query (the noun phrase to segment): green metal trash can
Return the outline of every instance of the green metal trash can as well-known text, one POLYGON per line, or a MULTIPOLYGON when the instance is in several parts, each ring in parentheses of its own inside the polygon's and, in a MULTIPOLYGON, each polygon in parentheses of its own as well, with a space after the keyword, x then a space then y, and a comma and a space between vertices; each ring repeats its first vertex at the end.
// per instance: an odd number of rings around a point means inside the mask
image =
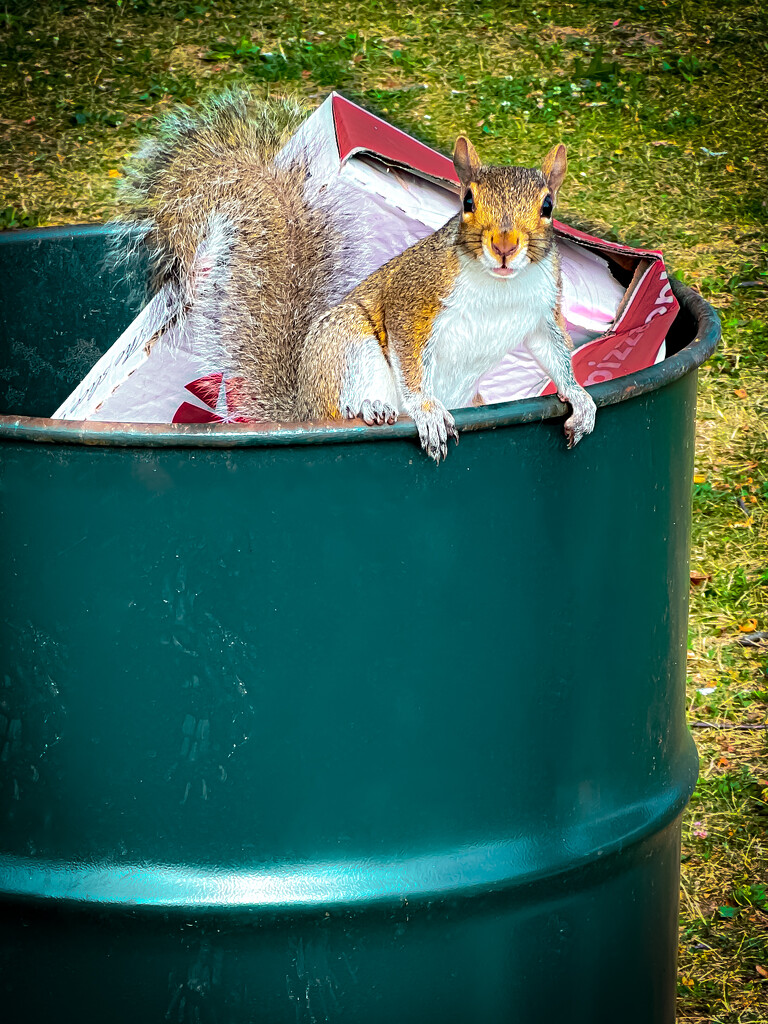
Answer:
POLYGON ((0 235, 2 446, 2 664, 0 678, 0 1002, 9 1021, 388 1024, 392 1022, 670 1024, 674 1019, 680 820, 696 778, 696 754, 684 717, 689 532, 697 367, 717 344, 718 320, 704 300, 683 287, 664 363, 592 391, 599 407, 596 432, 571 453, 565 449, 559 401, 539 399, 458 412, 461 443, 438 468, 420 454, 411 425, 258 430, 243 425, 131 426, 71 423, 44 419, 135 314, 137 296, 104 264, 107 228, 41 230, 0 235))

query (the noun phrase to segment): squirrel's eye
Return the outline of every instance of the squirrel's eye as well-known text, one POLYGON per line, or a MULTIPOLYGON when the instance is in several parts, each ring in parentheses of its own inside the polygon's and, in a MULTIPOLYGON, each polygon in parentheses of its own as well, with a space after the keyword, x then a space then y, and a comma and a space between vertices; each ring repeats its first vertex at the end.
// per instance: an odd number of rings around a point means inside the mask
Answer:
POLYGON ((463 211, 466 213, 470 213, 474 211, 475 207, 474 198, 471 189, 468 189, 464 197, 463 204, 463 211))
POLYGON ((541 216, 544 218, 550 218, 552 214, 553 210, 553 200, 551 195, 547 195, 544 200, 542 205, 541 212, 541 216))

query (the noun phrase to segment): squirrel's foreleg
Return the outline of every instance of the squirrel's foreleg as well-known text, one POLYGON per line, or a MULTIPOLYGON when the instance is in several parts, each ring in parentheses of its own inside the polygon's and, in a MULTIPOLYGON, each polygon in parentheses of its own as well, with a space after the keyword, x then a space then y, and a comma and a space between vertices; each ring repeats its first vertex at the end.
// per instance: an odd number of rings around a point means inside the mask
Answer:
POLYGON ((416 423, 421 444, 426 454, 438 464, 447 457, 447 441, 450 436, 458 443, 459 437, 453 416, 439 400, 433 397, 427 397, 421 392, 404 397, 403 403, 404 409, 416 423))
POLYGON ((417 427, 421 444, 426 454, 437 463, 446 458, 448 438, 453 437, 458 444, 459 437, 453 416, 434 394, 432 367, 426 345, 418 347, 412 345, 400 348, 390 334, 390 350, 389 355, 399 387, 403 409, 414 421, 417 427))
POLYGON ((528 336, 525 343, 529 351, 541 367, 550 377, 556 386, 560 400, 569 402, 572 407, 572 414, 565 422, 564 429, 569 448, 573 447, 587 434, 591 433, 594 427, 596 407, 592 398, 577 382, 573 373, 570 353, 571 347, 567 334, 562 326, 554 318, 542 325, 541 329, 528 336))

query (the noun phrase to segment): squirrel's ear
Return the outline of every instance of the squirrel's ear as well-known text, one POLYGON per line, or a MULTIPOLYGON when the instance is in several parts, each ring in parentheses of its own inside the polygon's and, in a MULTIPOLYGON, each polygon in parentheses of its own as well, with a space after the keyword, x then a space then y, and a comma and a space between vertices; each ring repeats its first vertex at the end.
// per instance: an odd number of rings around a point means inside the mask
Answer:
POLYGON ((552 192, 556 194, 561 186, 565 177, 567 166, 567 160, 566 147, 562 144, 557 144, 546 156, 542 164, 542 172, 552 192))
POLYGON ((478 156, 471 142, 464 136, 459 136, 456 141, 454 150, 453 161, 460 182, 465 185, 476 179, 481 166, 478 156))

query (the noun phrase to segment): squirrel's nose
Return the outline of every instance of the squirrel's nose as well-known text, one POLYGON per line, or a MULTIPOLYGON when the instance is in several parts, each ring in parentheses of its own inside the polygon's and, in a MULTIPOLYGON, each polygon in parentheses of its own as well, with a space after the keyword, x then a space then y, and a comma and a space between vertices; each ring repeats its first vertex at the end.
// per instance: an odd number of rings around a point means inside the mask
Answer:
POLYGON ((519 239, 516 233, 503 233, 501 234, 492 236, 491 243, 491 248, 497 255, 503 259, 508 258, 516 253, 519 248, 519 239))

